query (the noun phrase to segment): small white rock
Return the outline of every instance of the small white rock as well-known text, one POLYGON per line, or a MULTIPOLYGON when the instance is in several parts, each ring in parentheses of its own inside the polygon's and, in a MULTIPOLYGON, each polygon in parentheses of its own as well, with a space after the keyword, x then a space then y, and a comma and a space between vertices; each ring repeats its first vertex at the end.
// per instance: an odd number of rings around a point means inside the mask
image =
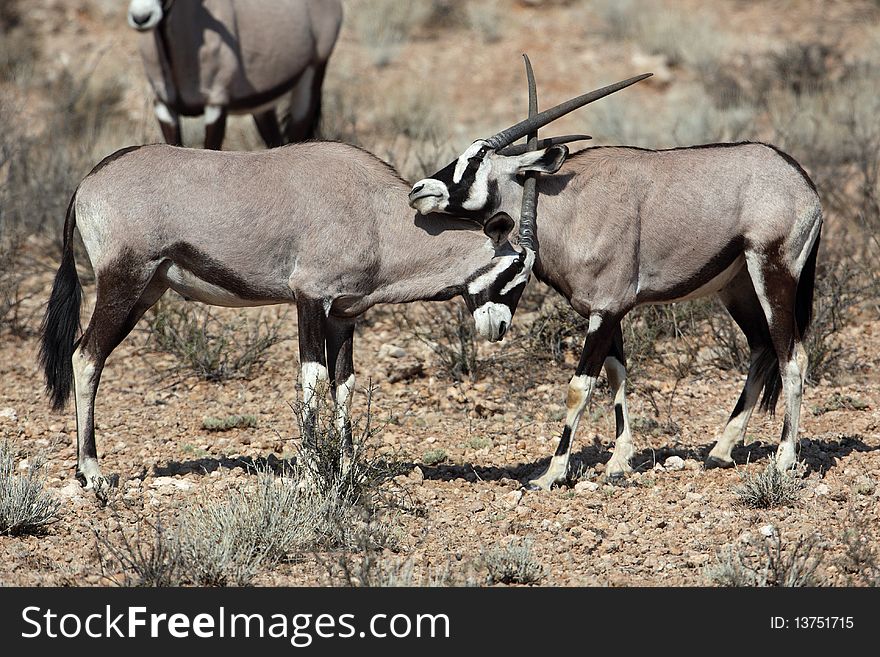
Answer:
POLYGON ((379 347, 378 356, 380 358, 401 358, 406 356, 407 352, 402 348, 393 344, 387 343, 379 347))
POLYGON ((10 407, 5 407, 7 408, 0 409, 0 419, 8 419, 12 421, 16 421, 18 416, 14 408, 10 407))
POLYGON ((18 467, 17 465, 19 471, 25 471, 29 469, 30 467, 29 459, 28 458, 24 458, 19 462, 18 467))
POLYGON ((762 526, 759 531, 764 538, 769 538, 773 537, 776 533, 776 529, 773 525, 769 524, 768 525, 762 526))
POLYGON ((685 462, 681 457, 677 456, 670 456, 665 460, 663 465, 665 469, 672 471, 682 470, 685 466, 685 462))
POLYGON ((597 483, 589 481, 578 481, 574 487, 576 491, 581 491, 594 492, 599 489, 599 485, 597 483))
POLYGON ((830 490, 827 484, 821 483, 816 486, 815 491, 816 495, 820 496, 824 496, 829 494, 830 490))

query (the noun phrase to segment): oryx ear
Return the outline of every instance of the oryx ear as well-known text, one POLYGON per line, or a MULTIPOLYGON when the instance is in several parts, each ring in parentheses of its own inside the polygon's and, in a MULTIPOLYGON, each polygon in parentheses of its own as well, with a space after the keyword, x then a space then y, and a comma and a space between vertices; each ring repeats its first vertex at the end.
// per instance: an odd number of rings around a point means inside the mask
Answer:
POLYGON ((517 173, 535 172, 548 173, 552 174, 558 171, 568 156, 570 151, 566 145, 555 145, 546 149, 524 153, 519 158, 517 173))
POLYGON ((513 219, 506 212, 499 212, 485 222, 483 228, 485 233, 492 241, 495 245, 499 245, 507 239, 515 224, 513 219))

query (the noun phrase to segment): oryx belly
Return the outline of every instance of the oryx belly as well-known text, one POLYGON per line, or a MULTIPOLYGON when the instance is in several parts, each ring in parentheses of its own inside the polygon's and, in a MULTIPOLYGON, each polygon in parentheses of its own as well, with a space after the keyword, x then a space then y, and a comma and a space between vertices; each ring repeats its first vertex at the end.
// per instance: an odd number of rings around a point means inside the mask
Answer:
POLYGON ((710 280, 695 289, 687 294, 666 300, 663 302, 676 302, 696 299, 712 295, 724 288, 737 274, 746 262, 743 256, 739 256, 726 268, 710 280))
POLYGON ((249 307, 277 303, 277 300, 260 300, 245 298, 219 285, 201 278, 190 271, 172 262, 164 274, 167 284, 176 292, 188 300, 193 300, 212 305, 230 307, 249 307))

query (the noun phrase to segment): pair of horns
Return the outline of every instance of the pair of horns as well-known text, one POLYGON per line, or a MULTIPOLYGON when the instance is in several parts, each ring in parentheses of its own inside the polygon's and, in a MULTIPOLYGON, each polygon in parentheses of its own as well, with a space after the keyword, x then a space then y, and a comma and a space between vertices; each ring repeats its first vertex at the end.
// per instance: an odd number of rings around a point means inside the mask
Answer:
MULTIPOLYGON (((528 118, 484 140, 490 148, 497 151, 530 134, 570 112, 634 84, 651 76, 653 73, 646 73, 598 89, 569 100, 528 118)), ((531 68, 528 58, 524 55, 528 72, 531 68)), ((530 95, 533 82, 533 78, 530 82, 530 95)))
MULTIPOLYGON (((528 56, 524 54, 529 94, 529 113, 528 118, 498 133, 484 141, 503 155, 515 155, 573 141, 591 139, 589 135, 569 135, 541 140, 537 140, 537 130, 560 117, 579 108, 638 82, 652 75, 648 73, 633 77, 579 96, 538 114, 536 85, 533 70, 528 56), (509 145, 524 136, 528 138, 526 144, 514 146, 509 145)), ((525 249, 536 251, 534 236, 537 211, 537 173, 528 173, 524 183, 520 223, 520 244, 525 249)))

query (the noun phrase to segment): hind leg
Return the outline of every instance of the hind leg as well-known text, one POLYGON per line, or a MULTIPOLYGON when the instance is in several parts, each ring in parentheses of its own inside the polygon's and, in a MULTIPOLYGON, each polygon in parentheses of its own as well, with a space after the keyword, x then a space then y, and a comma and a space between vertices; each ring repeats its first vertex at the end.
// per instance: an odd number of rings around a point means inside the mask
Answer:
POLYGON ((776 372, 772 366, 776 357, 770 337, 767 324, 761 304, 756 294, 747 270, 743 268, 739 274, 718 294, 722 302, 747 339, 750 349, 750 364, 746 381, 742 391, 721 435, 707 457, 704 466, 708 468, 719 467, 726 468, 734 465, 731 453, 734 446, 743 442, 749 421, 760 395, 768 370, 776 372))
POLYGON ((797 338, 795 311, 797 288, 797 279, 778 252, 770 253, 746 253, 746 260, 756 293, 766 318, 770 336, 779 363, 785 407, 782 435, 776 457, 777 468, 781 471, 786 471, 795 465, 801 403, 807 363, 805 353, 797 338))
POLYGON ((118 277, 116 272, 104 271, 97 276, 97 299, 91 319, 73 355, 74 387, 77 424, 77 441, 78 463, 76 476, 86 489, 93 489, 100 500, 105 500, 110 483, 101 473, 98 463, 95 435, 94 408, 97 391, 106 359, 115 348, 130 332, 147 309, 159 299, 167 288, 163 282, 154 279, 151 272, 145 280, 134 277, 118 277))

